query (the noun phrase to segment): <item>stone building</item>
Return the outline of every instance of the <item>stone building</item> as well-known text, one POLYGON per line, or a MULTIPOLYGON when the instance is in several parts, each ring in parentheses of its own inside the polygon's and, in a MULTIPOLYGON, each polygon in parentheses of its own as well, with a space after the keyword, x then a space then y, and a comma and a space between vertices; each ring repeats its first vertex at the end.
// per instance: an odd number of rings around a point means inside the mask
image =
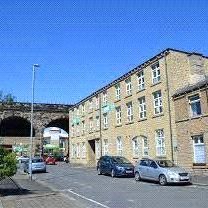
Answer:
POLYGON ((192 84, 204 79, 206 74, 208 74, 208 58, 200 54, 194 53, 190 53, 173 49, 166 49, 130 71, 82 100, 73 106, 69 112, 70 122, 70 158, 72 163, 78 163, 91 166, 95 166, 97 159, 102 155, 123 155, 133 162, 143 157, 154 157, 166 158, 177 162, 177 148, 178 140, 176 131, 175 116, 175 109, 172 97, 178 89, 182 88, 186 84, 192 84))
POLYGON ((178 142, 178 147, 177 151, 178 163, 182 166, 188 169, 192 169, 196 174, 203 173, 208 174, 208 78, 193 85, 186 86, 183 88, 178 90, 173 97, 175 105, 175 109, 180 109, 175 111, 176 117, 176 126, 178 142))

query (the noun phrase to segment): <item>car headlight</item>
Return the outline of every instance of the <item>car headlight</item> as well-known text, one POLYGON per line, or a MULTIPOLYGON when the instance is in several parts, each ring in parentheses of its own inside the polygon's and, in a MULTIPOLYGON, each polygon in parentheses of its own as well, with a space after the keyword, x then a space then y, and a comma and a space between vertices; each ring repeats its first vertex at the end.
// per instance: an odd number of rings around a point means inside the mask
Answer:
POLYGON ((125 167, 116 166, 117 170, 121 170, 120 171, 125 169, 123 168, 125 167))
POLYGON ((171 171, 168 171, 168 174, 170 178, 178 178, 180 176, 176 173, 171 171))

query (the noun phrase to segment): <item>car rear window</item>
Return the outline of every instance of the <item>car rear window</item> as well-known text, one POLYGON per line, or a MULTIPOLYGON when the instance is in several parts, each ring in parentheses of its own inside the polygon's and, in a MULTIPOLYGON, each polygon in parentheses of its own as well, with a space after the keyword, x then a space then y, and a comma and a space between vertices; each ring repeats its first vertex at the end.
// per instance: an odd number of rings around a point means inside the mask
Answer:
POLYGON ((35 159, 32 159, 32 163, 36 163, 43 162, 43 159, 39 158, 35 159))

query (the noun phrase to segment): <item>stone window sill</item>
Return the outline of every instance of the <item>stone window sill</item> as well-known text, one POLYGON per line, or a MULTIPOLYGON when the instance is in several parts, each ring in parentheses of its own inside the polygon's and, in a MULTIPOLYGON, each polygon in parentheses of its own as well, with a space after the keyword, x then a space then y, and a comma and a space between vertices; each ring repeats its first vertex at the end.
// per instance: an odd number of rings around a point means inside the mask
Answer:
POLYGON ((133 121, 129 122, 124 125, 130 125, 134 123, 133 121))
POLYGON ((152 83, 151 87, 153 87, 161 83, 161 79, 160 81, 153 83, 152 83))
POLYGON ((130 95, 126 95, 125 98, 131 97, 132 95, 131 93, 130 95))
POLYGON ((155 118, 159 117, 164 116, 164 113, 160 113, 155 115, 151 118, 155 118))
POLYGON ((141 118, 143 119, 139 119, 138 122, 146 121, 148 119, 146 118, 141 118))

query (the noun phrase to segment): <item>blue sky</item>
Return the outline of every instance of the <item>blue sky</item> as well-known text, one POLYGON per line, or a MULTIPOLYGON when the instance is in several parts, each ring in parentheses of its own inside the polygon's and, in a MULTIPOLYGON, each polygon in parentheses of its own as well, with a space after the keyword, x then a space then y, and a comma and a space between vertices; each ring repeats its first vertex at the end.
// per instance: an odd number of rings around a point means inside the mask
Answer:
POLYGON ((37 63, 42 66, 36 71, 35 94, 35 102, 48 103, 61 103, 66 104, 75 103, 142 63, 156 54, 167 48, 173 48, 188 51, 196 51, 208 56, 208 4, 206 0, 112 0, 17 0, 8 1, 6 0, 0 0, 0 89, 4 94, 11 93, 21 102, 31 102, 32 65, 37 63))

